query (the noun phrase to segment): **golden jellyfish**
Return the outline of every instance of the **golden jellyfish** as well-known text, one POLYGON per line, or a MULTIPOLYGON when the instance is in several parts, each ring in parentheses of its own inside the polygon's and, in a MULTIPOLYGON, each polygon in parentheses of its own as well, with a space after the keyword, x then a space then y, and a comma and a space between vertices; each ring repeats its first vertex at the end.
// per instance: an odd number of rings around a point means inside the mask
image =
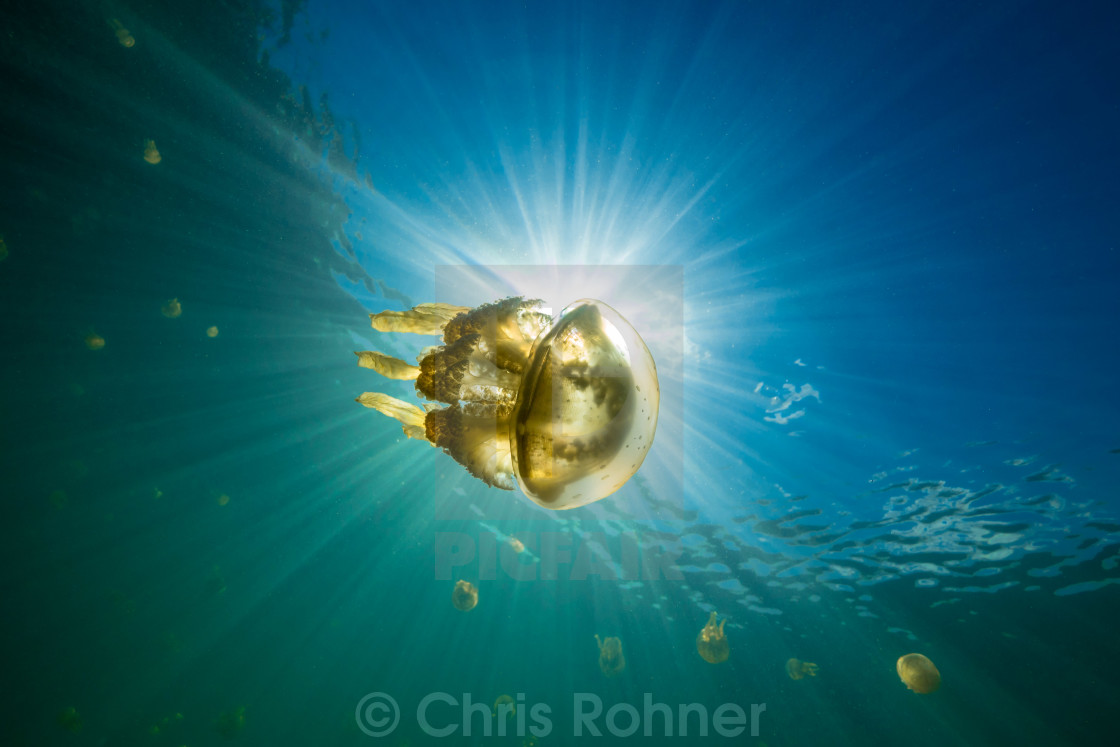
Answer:
POLYGON ((624 671, 626 665, 620 639, 616 637, 609 637, 602 641, 596 633, 595 637, 600 653, 598 663, 603 674, 608 677, 614 677, 624 671))
POLYGON ((478 589, 472 584, 464 580, 459 580, 455 586, 452 595, 452 602, 454 607, 461 611, 468 611, 472 609, 477 605, 478 599, 478 589))
POLYGON ((207 337, 211 338, 215 338, 219 335, 219 330, 217 326, 212 326, 206 329, 206 333, 207 337))
POLYGON ((85 344, 88 349, 96 351, 104 348, 106 343, 104 338, 95 332, 90 332, 84 337, 85 344))
POLYGON ((897 671, 901 680, 911 691, 921 694, 929 694, 940 688, 941 678, 939 671, 930 659, 920 653, 910 653, 899 658, 896 665, 897 671))
POLYGON ((372 351, 358 352, 359 365, 394 379, 413 380, 420 396, 449 406, 424 409, 378 392, 365 392, 357 401, 401 422, 406 435, 443 449, 474 476, 494 487, 512 491, 517 485, 536 504, 549 509, 572 509, 601 499, 620 489, 639 469, 652 443, 658 415, 659 389, 654 360, 638 333, 621 315, 602 302, 585 299, 569 305, 554 320, 542 310, 542 301, 512 297, 473 309, 437 303, 423 304, 406 311, 387 311, 370 315, 373 328, 379 331, 442 335, 443 344, 420 353, 418 366, 372 351))
POLYGON ((725 619, 716 624, 717 613, 712 611, 706 624, 697 636, 696 645, 698 652, 703 659, 710 663, 716 664, 727 660, 729 656, 729 645, 724 632, 725 619))
POLYGON ((507 694, 502 694, 495 700, 492 710, 492 714, 498 717, 511 718, 516 715, 516 706, 512 697, 507 694))
POLYGON ((520 554, 525 551, 525 546, 522 541, 515 537, 509 537, 508 543, 515 553, 520 554))
POLYGON ((155 144, 154 140, 148 139, 144 141, 144 160, 150 164, 155 165, 161 162, 162 158, 155 144))
POLYGON ((131 33, 119 20, 114 18, 109 21, 110 26, 112 27, 119 43, 126 48, 132 48, 135 44, 135 39, 131 33))
POLYGON ((816 677, 819 671, 819 667, 814 663, 806 662, 793 658, 789 658, 786 663, 786 670, 789 677, 794 680, 800 680, 806 677, 816 677))
POLYGON ((164 303, 161 308, 161 313, 168 318, 178 318, 182 313, 182 307, 178 298, 173 298, 164 303))

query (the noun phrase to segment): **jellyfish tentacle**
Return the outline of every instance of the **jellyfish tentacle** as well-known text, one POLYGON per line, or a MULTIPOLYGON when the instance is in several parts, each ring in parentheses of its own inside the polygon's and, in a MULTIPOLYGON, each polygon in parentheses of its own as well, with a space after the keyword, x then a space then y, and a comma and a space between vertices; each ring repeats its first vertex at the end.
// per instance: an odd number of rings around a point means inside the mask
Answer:
POLYGON ((401 380, 415 380, 421 374, 421 367, 409 364, 402 360, 374 351, 355 351, 359 359, 359 367, 368 368, 376 371, 386 378, 401 380))
POLYGON ((442 449, 467 469, 470 474, 492 486, 512 491, 516 485, 512 470, 512 459, 508 446, 508 433, 499 432, 501 427, 500 419, 484 411, 466 411, 457 404, 444 408, 436 409, 427 413, 425 425, 425 437, 434 445, 442 449))
POLYGON ((442 334, 449 321, 459 315, 470 310, 470 308, 439 303, 424 303, 405 311, 386 310, 377 314, 370 314, 371 326, 380 332, 401 332, 417 334, 442 334))
POLYGON ((425 424, 427 413, 414 405, 402 401, 385 394, 376 392, 365 392, 356 401, 365 406, 380 412, 399 421, 406 436, 419 440, 427 440, 425 424))

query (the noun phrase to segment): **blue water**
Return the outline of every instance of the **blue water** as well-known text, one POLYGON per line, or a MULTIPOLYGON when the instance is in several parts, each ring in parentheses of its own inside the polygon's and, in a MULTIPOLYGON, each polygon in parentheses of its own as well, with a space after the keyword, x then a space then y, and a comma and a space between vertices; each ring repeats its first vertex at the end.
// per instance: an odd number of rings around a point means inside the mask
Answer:
POLYGON ((783 3, 241 2, 72 4, 51 0, 13 13, 0 45, 4 97, 0 285, 5 363, 0 398, 5 682, 0 743, 97 745, 501 743, 545 747, 594 738, 678 744, 696 739, 764 745, 1104 744, 1111 738, 1120 597, 1120 399, 1115 390, 1120 312, 1117 195, 1120 15, 1107 4, 783 3), (583 296, 612 304, 641 332, 658 365, 662 404, 655 444, 638 474, 618 493, 582 509, 549 513, 518 493, 491 488, 354 397, 376 390, 419 405, 411 386, 357 367, 353 350, 377 350, 409 361, 436 339, 370 330, 367 314, 433 301, 473 306, 517 293, 540 297, 555 311, 583 296), (894 662, 912 651, 929 656, 942 674, 938 692, 915 695, 899 681, 894 662), (697 655, 696 638, 713 610, 725 622, 730 658, 712 665, 697 655), (601 672, 594 635, 620 637, 627 667, 612 678, 601 672), (450 603, 456 580, 477 585, 478 606, 462 613, 450 603), (501 737, 490 706, 505 693, 519 709, 501 737), (378 737, 383 713, 369 696, 396 702, 396 728, 378 737), (789 658, 817 664, 816 677, 788 677, 789 658))

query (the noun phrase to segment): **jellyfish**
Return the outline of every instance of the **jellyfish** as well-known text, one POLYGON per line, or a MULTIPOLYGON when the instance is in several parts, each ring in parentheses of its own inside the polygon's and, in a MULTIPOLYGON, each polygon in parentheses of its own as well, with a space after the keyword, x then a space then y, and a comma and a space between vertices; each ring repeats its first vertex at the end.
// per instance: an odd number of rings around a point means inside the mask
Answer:
POLYGON ((443 449, 474 476, 494 487, 511 491, 517 486, 538 505, 555 510, 576 508, 601 499, 617 491, 638 471, 653 441, 658 413, 659 389, 654 361, 640 336, 622 316, 602 302, 585 299, 571 304, 553 320, 541 309, 542 301, 513 297, 471 309, 439 303, 423 304, 407 311, 370 314, 374 330, 443 335, 443 344, 420 353, 417 366, 373 351, 358 352, 359 364, 390 378, 415 381, 416 390, 424 397, 448 406, 428 405, 426 410, 381 393, 365 392, 357 401, 401 422, 405 435, 443 449))
POLYGON ((696 645, 698 652, 703 659, 710 663, 720 663, 728 659, 729 653, 729 645, 724 632, 724 626, 726 618, 717 625, 716 623, 717 613, 712 611, 706 624, 696 637, 696 645))
POLYGON ((219 335, 219 330, 217 326, 212 326, 206 329, 206 333, 207 337, 211 338, 215 338, 219 335))
POLYGON ((9 255, 9 251, 3 238, 0 236, 0 261, 4 261, 9 255))
POLYGON ((596 633, 595 638, 598 645, 600 654, 599 659, 599 667, 605 676, 612 677, 616 676, 624 670, 626 665, 620 639, 616 637, 609 637, 602 641, 596 633))
POLYGON ((524 552, 526 548, 523 542, 519 539, 515 537, 511 537, 508 539, 508 543, 515 553, 520 554, 524 552))
POLYGON ((119 20, 114 18, 109 21, 110 26, 112 27, 117 38, 120 44, 127 48, 132 48, 135 44, 135 39, 131 33, 119 20))
POLYGON ((910 653, 899 658, 896 665, 897 671, 901 680, 911 691, 921 694, 929 694, 940 688, 941 678, 939 671, 929 658, 919 653, 910 653))
POLYGON ((501 694, 495 701, 493 705, 492 712, 493 716, 502 717, 508 719, 516 716, 516 706, 512 697, 507 694, 501 694))
POLYGON ((182 306, 177 297, 169 300, 161 306, 161 314, 168 318, 178 318, 182 312, 182 306))
POLYGON ((144 143, 144 160, 150 164, 155 165, 161 162, 162 158, 153 140, 147 139, 144 143))
POLYGON ((63 728, 72 733, 79 733, 82 727, 82 720, 76 708, 71 706, 64 709, 59 713, 56 719, 58 724, 63 728))
POLYGON ((478 589, 472 584, 464 580, 459 580, 454 587, 452 595, 452 602, 454 607, 461 611, 468 611, 472 609, 477 605, 478 599, 478 589))
POLYGON ((814 663, 806 662, 793 658, 789 658, 786 663, 786 670, 789 677, 794 680, 800 680, 807 676, 814 677, 818 675, 819 667, 814 663))
POLYGON ((104 348, 106 343, 104 338, 95 332, 90 332, 84 337, 85 344, 88 349, 96 351, 104 348))

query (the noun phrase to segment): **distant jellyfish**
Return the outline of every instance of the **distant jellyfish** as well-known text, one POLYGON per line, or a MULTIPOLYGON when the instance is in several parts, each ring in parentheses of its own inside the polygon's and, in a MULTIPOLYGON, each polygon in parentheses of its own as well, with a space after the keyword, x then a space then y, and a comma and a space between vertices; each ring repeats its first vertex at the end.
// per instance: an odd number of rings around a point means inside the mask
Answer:
POLYGON ((212 326, 206 329, 206 333, 207 337, 211 338, 215 338, 219 335, 219 330, 217 326, 212 326))
POLYGON ((4 261, 9 255, 9 251, 5 242, 1 236, 0 239, 0 261, 4 261))
POLYGON ((598 663, 603 674, 608 677, 614 677, 624 671, 626 665, 620 639, 616 637, 609 637, 602 641, 596 633, 595 637, 600 653, 598 663))
POLYGON ((523 542, 519 539, 515 537, 509 537, 508 543, 515 553, 520 554, 524 552, 526 548, 523 542))
POLYGON ((794 680, 800 680, 806 677, 816 677, 820 669, 816 664, 799 660, 795 658, 789 658, 786 663, 786 670, 789 677, 794 680))
POLYGON ((919 653, 910 653, 899 658, 896 665, 897 671, 901 680, 911 691, 921 694, 933 693, 940 688, 941 678, 939 671, 929 658, 919 653))
POLYGON ((81 731, 82 725, 82 720, 75 707, 67 707, 60 712, 57 717, 57 723, 66 730, 72 733, 77 733, 81 731))
POLYGON ((502 694, 495 700, 492 710, 492 715, 501 718, 511 718, 516 715, 516 706, 512 697, 507 694, 502 694))
POLYGON ((472 609, 477 605, 478 599, 478 589, 472 584, 464 580, 459 580, 456 584, 453 590, 452 597, 453 606, 460 611, 468 611, 472 609))
POLYGON ((90 332, 85 336, 84 341, 87 348, 95 351, 103 349, 105 346, 106 342, 104 338, 95 332, 90 332))
POLYGON ((729 645, 724 632, 725 619, 716 625, 717 613, 712 611, 707 623, 699 633, 696 639, 696 647, 701 657, 710 663, 721 663, 729 658, 729 645))
POLYGON ((144 143, 144 160, 150 164, 155 165, 161 162, 162 158, 153 140, 147 139, 144 143))
POLYGON ((132 48, 135 44, 135 39, 131 33, 119 20, 114 18, 109 21, 110 26, 112 27, 119 43, 126 48, 132 48))
POLYGON ((224 738, 232 738, 238 735, 240 731, 244 728, 246 721, 246 706, 241 706, 232 710, 221 713, 218 718, 215 724, 215 728, 224 738))
POLYGON ((543 302, 514 297, 473 309, 436 303, 419 305, 408 311, 387 311, 371 315, 371 324, 377 331, 443 335, 443 345, 422 351, 417 366, 373 351, 359 352, 359 364, 392 379, 413 380, 421 396, 450 406, 424 409, 381 393, 366 392, 356 401, 400 421, 407 437, 425 440, 447 452, 472 475, 495 487, 512 491, 516 484, 535 503, 548 509, 570 509, 602 499, 621 488, 642 464, 655 434, 660 392, 654 362, 641 337, 623 317, 601 301, 580 300, 567 307, 553 320, 540 308, 543 302))
POLYGON ((161 314, 168 318, 178 318, 182 313, 182 306, 177 297, 169 300, 161 306, 161 314))

